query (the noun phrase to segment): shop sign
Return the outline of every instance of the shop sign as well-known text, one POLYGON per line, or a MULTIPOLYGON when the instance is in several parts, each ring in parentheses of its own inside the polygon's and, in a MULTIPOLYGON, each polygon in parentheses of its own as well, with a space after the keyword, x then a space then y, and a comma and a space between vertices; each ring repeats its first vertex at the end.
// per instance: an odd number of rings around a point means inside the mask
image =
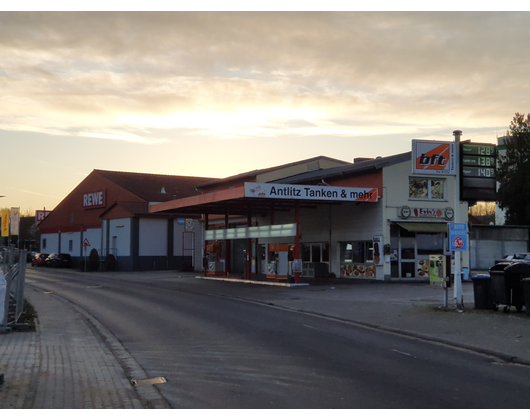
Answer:
POLYGON ((378 189, 369 187, 365 188, 340 187, 284 184, 255 183, 245 183, 245 197, 277 199, 319 200, 334 201, 378 202, 378 189))
POLYGON ((39 223, 45 219, 51 212, 52 211, 41 210, 37 210, 36 213, 36 222, 39 223))
POLYGON ((92 192, 83 194, 83 208, 86 209, 100 208, 105 207, 105 189, 100 191, 92 192))
POLYGON ((19 234, 20 213, 20 208, 18 207, 12 207, 11 210, 10 214, 11 230, 11 235, 18 236, 19 234))
POLYGON ((449 231, 449 235, 450 251, 468 251, 467 236, 467 223, 448 223, 449 231))
POLYGON ((383 236, 373 236, 372 240, 373 246, 373 257, 374 265, 383 265, 383 258, 381 258, 381 252, 383 244, 383 236))
POLYGON ((412 140, 412 173, 417 174, 435 174, 456 175, 455 151, 454 142, 412 140))
POLYGON ((9 235, 9 218, 10 210, 6 208, 1 210, 1 236, 4 237, 8 237, 9 235))
POLYGON ((439 209, 429 208, 411 208, 407 206, 401 207, 400 216, 403 218, 407 218, 411 217, 416 218, 444 218, 449 220, 453 218, 454 212, 452 208, 439 209))

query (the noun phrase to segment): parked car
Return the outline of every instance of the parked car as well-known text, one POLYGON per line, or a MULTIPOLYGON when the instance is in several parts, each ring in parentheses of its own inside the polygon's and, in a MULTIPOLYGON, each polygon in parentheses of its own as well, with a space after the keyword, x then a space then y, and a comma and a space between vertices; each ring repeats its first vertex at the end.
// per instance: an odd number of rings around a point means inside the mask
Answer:
POLYGON ((72 263, 71 262, 71 258, 70 254, 52 253, 47 257, 45 261, 45 265, 48 267, 55 267, 53 268, 62 267, 71 267, 72 263))
POLYGON ((522 262, 529 263, 530 265, 530 253, 517 253, 513 254, 509 254, 502 257, 501 259, 495 260, 495 264, 497 264, 501 262, 522 262))
POLYGON ((31 261, 32 266, 45 266, 45 261, 49 254, 39 253, 37 253, 31 261))

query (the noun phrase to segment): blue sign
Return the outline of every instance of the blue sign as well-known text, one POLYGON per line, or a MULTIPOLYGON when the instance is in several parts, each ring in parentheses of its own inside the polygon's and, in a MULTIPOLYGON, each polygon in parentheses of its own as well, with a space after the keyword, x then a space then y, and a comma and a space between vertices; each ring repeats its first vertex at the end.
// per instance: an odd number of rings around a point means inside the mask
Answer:
POLYGON ((185 223, 185 219, 183 218, 178 218, 177 220, 177 224, 180 225, 184 225, 185 223))
POLYGON ((450 251, 468 251, 467 230, 467 223, 449 223, 449 235, 450 251))

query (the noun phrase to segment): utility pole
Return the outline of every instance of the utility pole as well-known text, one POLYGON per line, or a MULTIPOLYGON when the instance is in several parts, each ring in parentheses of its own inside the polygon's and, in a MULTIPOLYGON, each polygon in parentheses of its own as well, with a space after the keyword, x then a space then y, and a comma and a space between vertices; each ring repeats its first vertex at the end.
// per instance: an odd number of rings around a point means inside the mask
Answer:
MULTIPOLYGON (((455 211, 454 212, 455 223, 460 223, 460 157, 459 159, 460 149, 459 145, 462 133, 462 130, 454 130, 453 134, 455 138, 455 160, 456 170, 454 194, 455 211)), ((461 271, 461 256, 460 251, 454 251, 455 255, 454 290, 454 296, 458 310, 462 310, 463 308, 462 286, 461 271)))

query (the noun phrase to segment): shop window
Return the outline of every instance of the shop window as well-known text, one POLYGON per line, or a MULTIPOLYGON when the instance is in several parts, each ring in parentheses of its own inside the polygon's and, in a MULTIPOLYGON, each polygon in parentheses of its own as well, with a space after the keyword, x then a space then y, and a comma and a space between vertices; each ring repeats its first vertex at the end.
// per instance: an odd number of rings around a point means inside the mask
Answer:
POLYGON ((445 197, 445 181, 442 179, 418 178, 409 178, 409 198, 413 199, 432 200, 443 200, 445 197))
POLYGON ((321 248, 320 244, 312 244, 311 247, 311 262, 320 262, 321 260, 321 248))
POLYGON ((414 278, 416 274, 416 264, 413 262, 404 262, 401 264, 402 276, 403 277, 405 277, 410 278, 410 277, 414 278))
POLYGON ((322 262, 329 262, 329 243, 323 243, 322 246, 322 262))
POLYGON ((43 250, 46 249, 46 239, 45 237, 42 241, 42 246, 43 250))
POLYGON ((415 259, 415 238, 401 238, 401 259, 407 260, 408 259, 415 259))
POLYGON ((416 236, 417 244, 417 255, 427 255, 444 254, 444 234, 422 234, 418 233, 416 236))
POLYGON ((355 242, 344 242, 340 244, 341 258, 341 264, 348 263, 367 263, 373 261, 373 246, 371 241, 359 241, 355 242))
POLYGON ((301 254, 303 262, 329 262, 329 243, 325 242, 326 243, 314 243, 310 244, 306 243, 301 245, 301 254))

